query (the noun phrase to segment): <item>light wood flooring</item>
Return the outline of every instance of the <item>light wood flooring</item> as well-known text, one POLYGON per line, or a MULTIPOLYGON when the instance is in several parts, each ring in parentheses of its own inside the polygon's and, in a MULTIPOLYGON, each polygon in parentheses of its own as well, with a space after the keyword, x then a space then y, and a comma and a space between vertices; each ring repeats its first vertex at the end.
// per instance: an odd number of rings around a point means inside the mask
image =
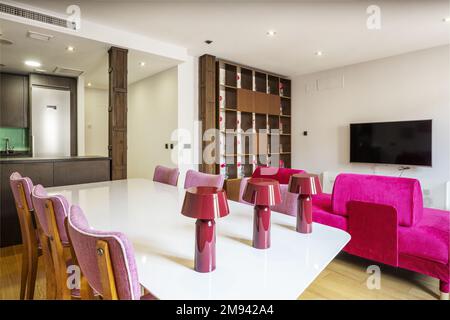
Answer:
MULTIPOLYGON (((367 266, 374 264, 373 262, 341 253, 328 266, 298 299, 414 299, 439 299, 439 283, 436 279, 408 271, 387 266, 381 265, 381 289, 368 290, 366 282, 370 274, 366 273, 367 266)), ((9 299, 18 299, 20 287, 21 245, 0 249, 0 300, 9 299)), ((45 299, 45 277, 41 258, 40 260, 34 299, 45 299)))

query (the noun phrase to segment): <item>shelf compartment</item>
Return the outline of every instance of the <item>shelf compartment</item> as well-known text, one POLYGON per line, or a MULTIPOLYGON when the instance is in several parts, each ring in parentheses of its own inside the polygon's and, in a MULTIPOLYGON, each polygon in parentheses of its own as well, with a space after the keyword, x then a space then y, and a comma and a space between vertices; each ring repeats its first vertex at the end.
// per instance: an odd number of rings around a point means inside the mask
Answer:
POLYGON ((280 154, 279 157, 279 167, 286 168, 291 168, 291 155, 289 154, 280 154))
POLYGON ((275 76, 271 75, 268 75, 268 93, 270 94, 279 95, 279 78, 275 76))
POLYGON ((283 97, 291 97, 291 80, 287 79, 282 79, 281 77, 280 82, 280 95, 283 97))
POLYGON ((255 71, 255 91, 263 93, 267 93, 267 75, 264 73, 259 72, 255 71))
POLYGON ((237 112, 235 111, 225 111, 225 129, 228 130, 237 130, 237 112))
POLYGON ((254 92, 250 90, 244 89, 237 89, 237 108, 239 111, 246 112, 254 112, 254 92))
POLYGON ((237 87, 237 67, 234 65, 229 64, 225 63, 225 84, 226 86, 237 87))
POLYGON ((290 116, 291 114, 291 100, 283 97, 281 99, 281 114, 286 116, 290 116))
POLYGON ((266 114, 255 114, 255 129, 258 134, 260 131, 261 130, 267 130, 267 122, 266 118, 267 118, 266 114))
POLYGON ((280 117, 280 130, 282 134, 291 134, 291 119, 286 117, 280 117))
POLYGON ((253 128, 253 114, 248 112, 241 112, 240 128, 244 133, 249 131, 248 130, 254 129, 253 128))
POLYGON ((243 68, 241 68, 241 87, 242 89, 253 90, 253 71, 249 69, 243 68))
POLYGON ((228 109, 237 109, 237 89, 228 87, 225 87, 225 98, 224 107, 228 109))
POLYGON ((268 118, 269 131, 270 130, 279 130, 280 121, 278 116, 273 115, 269 115, 268 118))
POLYGON ((284 136, 280 136, 280 153, 290 153, 291 151, 291 136, 282 135, 284 136))
POLYGON ((257 135, 255 133, 251 134, 245 134, 241 135, 241 153, 244 154, 256 154, 258 149, 257 147, 258 139, 257 135))

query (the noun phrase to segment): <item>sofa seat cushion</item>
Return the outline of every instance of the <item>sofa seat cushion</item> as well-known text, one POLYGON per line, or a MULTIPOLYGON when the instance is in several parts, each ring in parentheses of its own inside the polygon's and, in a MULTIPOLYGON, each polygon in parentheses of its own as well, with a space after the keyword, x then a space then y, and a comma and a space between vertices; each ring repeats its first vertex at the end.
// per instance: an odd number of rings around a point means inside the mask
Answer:
POLYGON ((412 227, 399 227, 399 253, 415 256, 445 264, 447 264, 449 260, 449 244, 450 212, 448 211, 426 208, 424 208, 422 219, 412 227))
POLYGON ((334 214, 332 210, 331 194, 322 193, 318 195, 313 196, 313 221, 322 224, 337 228, 344 230, 347 230, 347 219, 346 217, 334 214))

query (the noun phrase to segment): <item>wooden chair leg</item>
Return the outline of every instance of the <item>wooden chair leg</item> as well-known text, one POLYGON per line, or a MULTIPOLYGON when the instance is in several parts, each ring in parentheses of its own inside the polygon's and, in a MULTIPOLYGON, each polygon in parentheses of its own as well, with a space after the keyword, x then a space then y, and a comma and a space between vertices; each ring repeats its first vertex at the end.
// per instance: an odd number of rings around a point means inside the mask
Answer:
POLYGON ((27 250, 24 246, 22 256, 22 262, 21 279, 20 298, 20 300, 24 300, 26 295, 27 287, 27 282, 29 263, 29 259, 27 250))
POLYGON ((38 263, 37 260, 37 256, 35 259, 31 259, 29 268, 28 272, 27 287, 28 287, 27 294, 27 299, 32 300, 34 299, 34 295, 36 280, 38 263))

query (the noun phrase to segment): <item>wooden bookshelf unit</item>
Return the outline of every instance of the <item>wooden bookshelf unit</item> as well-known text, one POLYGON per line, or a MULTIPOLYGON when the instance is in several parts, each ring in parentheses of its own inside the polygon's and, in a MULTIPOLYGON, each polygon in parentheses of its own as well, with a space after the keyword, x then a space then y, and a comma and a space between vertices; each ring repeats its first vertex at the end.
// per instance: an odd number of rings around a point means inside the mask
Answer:
POLYGON ((218 174, 223 174, 227 180, 238 179, 250 176, 258 165, 269 165, 275 167, 291 167, 291 81, 285 77, 220 59, 210 55, 200 56, 200 79, 208 79, 200 85, 207 86, 214 86, 214 90, 200 90, 200 119, 205 123, 211 123, 214 116, 215 128, 219 130, 219 137, 216 137, 218 144, 217 164, 213 166, 201 166, 203 172, 218 174), (202 92, 215 92, 215 111, 205 109, 213 106, 211 97, 202 97, 202 92), (204 61, 215 62, 215 70, 211 73, 211 68, 207 70, 201 66, 207 65, 204 61))

